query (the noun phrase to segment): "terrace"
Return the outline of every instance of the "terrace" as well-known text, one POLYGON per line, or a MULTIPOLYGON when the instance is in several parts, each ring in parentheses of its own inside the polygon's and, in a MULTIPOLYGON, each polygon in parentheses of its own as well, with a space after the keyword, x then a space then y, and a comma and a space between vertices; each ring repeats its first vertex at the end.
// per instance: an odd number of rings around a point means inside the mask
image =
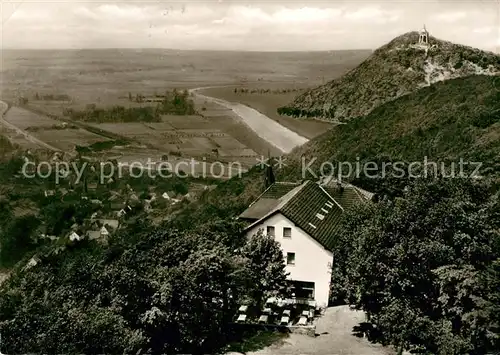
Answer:
POLYGON ((314 337, 315 331, 314 321, 321 315, 320 310, 317 306, 315 301, 305 298, 298 298, 282 299, 271 297, 266 302, 264 306, 260 309, 252 305, 241 305, 238 310, 234 318, 236 324, 241 325, 262 327, 267 330, 285 330, 291 332, 307 334, 314 337))

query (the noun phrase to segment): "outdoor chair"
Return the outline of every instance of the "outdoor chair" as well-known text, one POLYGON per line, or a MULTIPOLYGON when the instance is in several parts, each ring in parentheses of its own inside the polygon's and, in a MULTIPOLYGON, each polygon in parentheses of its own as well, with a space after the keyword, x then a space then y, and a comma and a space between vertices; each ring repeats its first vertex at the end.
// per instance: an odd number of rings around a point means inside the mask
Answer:
POLYGON ((307 324, 307 318, 303 316, 299 319, 299 320, 297 324, 297 325, 302 326, 308 325, 307 324))
POLYGON ((289 321, 289 317, 287 316, 283 316, 280 321, 280 325, 288 325, 289 321))
POLYGON ((258 321, 258 323, 263 324, 267 324, 268 322, 268 315, 261 315, 258 321))

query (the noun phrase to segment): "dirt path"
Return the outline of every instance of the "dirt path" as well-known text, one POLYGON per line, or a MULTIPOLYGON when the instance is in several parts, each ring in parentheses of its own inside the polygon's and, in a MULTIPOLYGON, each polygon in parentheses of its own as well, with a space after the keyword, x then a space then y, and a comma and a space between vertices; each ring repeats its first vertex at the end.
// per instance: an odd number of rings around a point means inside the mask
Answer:
POLYGON ((231 110, 237 114, 240 119, 260 137, 276 147, 284 153, 288 153, 295 147, 305 144, 308 140, 308 139, 299 135, 293 131, 287 128, 256 110, 240 103, 234 103, 224 100, 204 95, 199 93, 200 90, 212 88, 213 87, 203 87, 201 88, 191 89, 190 92, 197 97, 204 100, 218 104, 231 110))
POLYGON ((245 355, 392 355, 397 354, 393 349, 370 343, 367 339, 357 337, 351 334, 353 327, 364 321, 366 316, 361 312, 350 310, 348 306, 329 307, 323 316, 318 321, 316 331, 319 335, 315 338, 298 334, 292 334, 286 339, 282 345, 273 345, 256 352, 248 353, 245 355))

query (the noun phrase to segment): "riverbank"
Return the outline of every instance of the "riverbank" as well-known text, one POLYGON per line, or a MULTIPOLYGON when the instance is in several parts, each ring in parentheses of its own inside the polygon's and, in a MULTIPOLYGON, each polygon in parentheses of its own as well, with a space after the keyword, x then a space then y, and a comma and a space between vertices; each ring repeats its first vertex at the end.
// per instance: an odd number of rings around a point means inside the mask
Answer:
POLYGON ((273 145, 284 153, 288 153, 295 148, 306 143, 309 140, 256 110, 243 104, 236 102, 230 102, 226 100, 206 95, 202 92, 212 88, 210 87, 191 89, 190 92, 198 98, 206 101, 214 103, 231 110, 249 127, 261 138, 273 145))
POLYGON ((290 103, 299 93, 295 92, 277 94, 273 93, 248 93, 234 92, 234 87, 216 87, 200 90, 201 94, 231 102, 237 102, 252 108, 256 110, 285 127, 308 139, 312 139, 328 130, 335 125, 330 122, 326 122, 310 119, 299 119, 286 116, 282 116, 277 113, 278 108, 290 103))

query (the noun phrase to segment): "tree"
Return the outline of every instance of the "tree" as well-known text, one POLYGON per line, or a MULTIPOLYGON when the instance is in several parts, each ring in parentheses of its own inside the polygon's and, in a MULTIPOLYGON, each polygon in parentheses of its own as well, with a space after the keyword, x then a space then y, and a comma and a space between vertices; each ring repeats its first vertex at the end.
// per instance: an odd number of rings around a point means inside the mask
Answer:
POLYGON ((333 270, 332 283, 333 297, 338 300, 343 298, 366 312, 370 320, 382 333, 382 342, 396 345, 400 349, 419 349, 435 354, 484 354, 498 346, 499 328, 493 316, 498 309, 493 306, 498 299, 500 290, 494 287, 494 275, 498 276, 498 268, 495 264, 500 255, 499 210, 498 195, 491 197, 490 186, 463 180, 434 179, 430 181, 419 181, 410 186, 402 198, 381 202, 375 206, 368 205, 349 213, 336 243, 334 254, 335 265, 333 270))
POLYGON ((286 266, 284 260, 283 253, 279 243, 272 237, 263 234, 261 230, 258 233, 250 237, 246 244, 242 247, 242 255, 249 260, 248 266, 248 270, 252 284, 250 294, 258 308, 262 305, 264 298, 273 295, 280 295, 285 293, 287 289, 287 283, 286 279, 288 275, 285 270, 286 266))
POLYGON ((28 215, 21 217, 12 219, 6 226, 4 231, 0 236, 0 265, 5 266, 11 266, 17 262, 28 252, 32 250, 36 247, 36 240, 32 237, 41 222, 34 215, 28 215))
POLYGON ((168 223, 157 229, 138 220, 138 225, 120 231, 109 238, 109 244, 105 247, 87 239, 58 252, 48 248, 40 251, 38 263, 27 272, 16 269, 0 290, 0 330, 3 342, 1 350, 7 353, 135 353, 139 351, 151 353, 214 353, 227 342, 228 327, 240 301, 261 286, 268 291, 280 289, 284 282, 284 261, 277 243, 264 236, 251 238, 248 242, 241 236, 242 224, 231 220, 217 221, 193 230, 179 231, 168 223), (264 262, 263 268, 256 268, 256 263, 264 262))
POLYGON ((28 103, 28 98, 24 97, 21 97, 18 99, 19 105, 27 105, 28 103))

